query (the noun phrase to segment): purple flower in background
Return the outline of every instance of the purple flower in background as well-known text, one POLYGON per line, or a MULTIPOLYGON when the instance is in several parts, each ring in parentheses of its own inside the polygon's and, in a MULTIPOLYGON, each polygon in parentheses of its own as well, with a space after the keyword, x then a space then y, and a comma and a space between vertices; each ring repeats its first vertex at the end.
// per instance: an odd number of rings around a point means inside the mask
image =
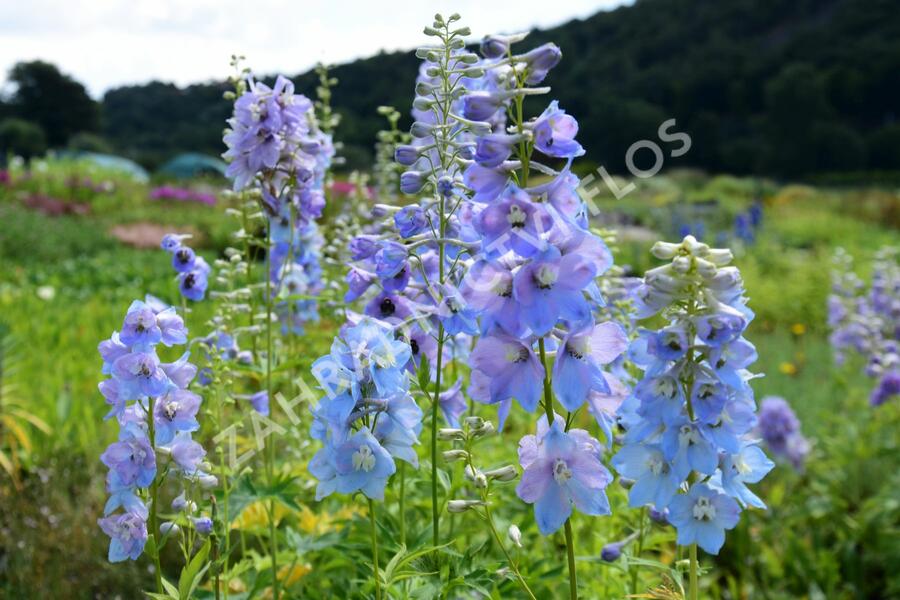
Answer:
POLYGON ((270 412, 269 403, 269 394, 265 389, 250 396, 249 400, 254 410, 262 416, 269 416, 270 412))
POLYGON ((451 387, 439 394, 439 405, 446 423, 451 427, 458 428, 460 425, 459 417, 464 414, 468 408, 468 404, 462 392, 462 385, 463 381, 460 377, 451 387))
POLYGON ((179 284, 179 289, 184 297, 193 301, 200 301, 204 298, 208 285, 207 274, 201 270, 193 270, 193 271, 182 273, 178 276, 179 284))
POLYGON ((565 432, 557 418, 538 442, 537 453, 533 461, 520 461, 524 470, 521 481, 516 489, 517 494, 524 502, 535 505, 535 518, 540 532, 544 535, 549 535, 561 528, 571 515, 573 504, 580 512, 591 515, 610 515, 610 507, 604 490, 613 478, 596 455, 584 449, 573 435, 565 432))
POLYGON ((891 398, 900 394, 900 370, 891 370, 883 375, 878 384, 873 390, 870 396, 870 402, 872 406, 879 406, 883 404, 891 398))
POLYGON ((797 469, 801 469, 809 450, 809 444, 800 431, 800 421, 785 399, 774 396, 769 396, 762 399, 758 419, 758 430, 765 443, 773 453, 786 459, 797 469))
POLYGON ((725 531, 732 529, 737 525, 741 510, 736 501, 728 496, 714 490, 705 484, 697 483, 692 486, 687 494, 675 496, 669 506, 669 520, 677 529, 677 543, 682 546, 687 546, 695 543, 708 553, 717 555, 725 540, 725 531))
POLYGON ((142 554, 148 535, 146 524, 146 518, 136 512, 130 511, 123 513, 99 519, 98 523, 104 532, 111 538, 108 556, 109 562, 118 562, 128 559, 135 560, 142 554))
POLYGON ((192 249, 186 246, 182 246, 173 252, 172 261, 172 265, 176 272, 183 273, 193 270, 195 265, 196 254, 192 249))

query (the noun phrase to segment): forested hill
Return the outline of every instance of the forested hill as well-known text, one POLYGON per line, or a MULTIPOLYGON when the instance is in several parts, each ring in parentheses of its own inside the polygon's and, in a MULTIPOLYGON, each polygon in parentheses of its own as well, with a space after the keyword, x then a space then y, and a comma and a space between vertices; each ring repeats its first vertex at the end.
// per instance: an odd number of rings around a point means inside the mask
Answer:
MULTIPOLYGON (((617 172, 623 168, 625 151, 635 140, 655 138, 658 125, 670 117, 694 139, 690 153, 666 164, 740 173, 755 172, 792 176, 823 172, 900 169, 900 11, 895 0, 638 0, 636 4, 531 34, 523 48, 554 40, 563 50, 564 59, 547 80, 562 107, 578 118, 589 160, 617 172)), ((111 89, 102 101, 104 133, 121 151, 151 163, 183 149, 219 153, 222 126, 230 107, 220 98, 225 85, 196 85, 181 89, 164 83, 111 89)), ((375 132, 383 126, 375 107, 387 104, 408 112, 418 63, 411 52, 378 55, 335 67, 333 72, 340 80, 333 102, 343 117, 340 135, 351 163, 362 164, 370 154, 375 132)), ((317 77, 311 72, 294 77, 301 91, 311 95, 317 77)))

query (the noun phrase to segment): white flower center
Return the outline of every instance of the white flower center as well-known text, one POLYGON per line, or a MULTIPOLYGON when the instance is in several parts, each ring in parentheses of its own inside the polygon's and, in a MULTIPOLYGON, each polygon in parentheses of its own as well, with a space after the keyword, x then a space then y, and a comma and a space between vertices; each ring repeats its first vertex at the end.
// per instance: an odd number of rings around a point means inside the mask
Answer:
POLYGON ((712 521, 716 516, 716 509, 708 497, 700 497, 696 502, 693 508, 693 515, 695 519, 703 521, 712 521))
POLYGON ((694 445, 700 441, 698 431, 694 428, 688 425, 681 425, 679 432, 679 444, 682 446, 694 445))
POLYGON ((572 477, 572 473, 563 459, 556 459, 553 465, 553 477, 558 484, 564 484, 572 477))
POLYGON ((667 466, 664 460, 657 454, 652 454, 647 461, 647 466, 649 470, 654 476, 658 476, 664 473, 667 466))
POLYGON ((655 394, 670 399, 674 398, 676 394, 676 384, 673 378, 669 377, 662 377, 654 381, 654 390, 655 394))
POLYGON ((376 459, 372 450, 368 445, 361 445, 352 457, 353 468, 357 471, 362 470, 366 472, 370 471, 375 467, 376 459))
POLYGON ((523 227, 527 219, 527 215, 523 209, 517 205, 512 205, 509 209, 507 219, 511 227, 516 228, 523 227))
POLYGON ((551 288, 558 278, 558 273, 550 265, 542 264, 537 269, 535 275, 535 280, 539 288, 543 289, 547 289, 551 288))

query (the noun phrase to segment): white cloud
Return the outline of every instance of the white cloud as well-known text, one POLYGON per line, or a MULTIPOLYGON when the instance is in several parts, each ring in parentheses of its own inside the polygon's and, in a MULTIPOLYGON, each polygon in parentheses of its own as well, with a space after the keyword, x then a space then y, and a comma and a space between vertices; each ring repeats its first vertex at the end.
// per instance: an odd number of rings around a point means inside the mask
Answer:
POLYGON ((96 97, 111 87, 157 79, 183 84, 228 76, 230 54, 244 54, 255 72, 296 74, 319 62, 339 63, 379 52, 412 48, 426 40, 421 31, 435 13, 459 12, 476 37, 495 31, 517 31, 536 26, 544 28, 621 4, 624 0, 571 0, 548 3, 544 0, 519 0, 513 4, 470 0, 442 1, 402 0, 397 2, 317 0, 31 0, 27 2, 4 2, 0 10, 0 69, 4 74, 16 61, 38 59, 52 62, 85 84, 96 97))

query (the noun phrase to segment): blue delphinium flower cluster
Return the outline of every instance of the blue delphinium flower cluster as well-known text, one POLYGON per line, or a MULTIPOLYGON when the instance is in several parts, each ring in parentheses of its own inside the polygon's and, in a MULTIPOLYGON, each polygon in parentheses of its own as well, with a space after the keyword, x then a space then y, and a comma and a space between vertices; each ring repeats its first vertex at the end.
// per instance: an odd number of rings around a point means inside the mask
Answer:
MULTIPOLYGON (((549 43, 522 54, 513 54, 509 46, 525 36, 488 37, 482 45, 483 59, 468 52, 454 33, 441 37, 441 22, 431 31, 442 43, 417 52, 422 61, 413 108, 412 144, 398 146, 394 158, 408 169, 401 175, 401 191, 422 196, 419 202, 399 209, 380 207, 392 217, 392 228, 354 238, 349 246, 354 264, 348 275, 347 302, 366 296, 366 314, 385 320, 402 330, 416 366, 425 355, 449 425, 458 424, 444 400, 455 399, 457 413, 465 409, 464 398, 441 390, 441 366, 447 361, 465 359, 475 339, 468 361, 472 368, 469 395, 478 402, 499 406, 501 429, 515 400, 530 413, 542 405, 552 421, 553 403, 544 399, 545 378, 565 410, 574 412, 587 403, 602 405, 603 398, 622 393, 623 385, 604 369, 623 352, 627 341, 621 328, 610 322, 597 323, 593 312, 604 304, 596 280, 613 262, 604 241, 588 230, 587 209, 577 190, 580 181, 570 170, 572 159, 585 153, 576 139, 578 123, 553 101, 536 118, 526 121, 522 111, 523 98, 548 92, 548 88, 536 88, 562 57, 558 47, 549 43), (543 183, 528 187, 529 171, 548 176, 543 183), (545 370, 547 346, 555 355, 551 374, 545 370)), ((582 461, 592 466, 592 491, 601 492, 608 480, 600 462, 580 443, 569 453, 555 457, 552 464, 582 461)), ((594 515, 604 511, 602 499, 584 505, 574 495, 556 495, 564 518, 545 519, 542 531, 549 534, 567 520, 572 504, 594 515)), ((557 475, 545 471, 544 459, 524 466, 534 478, 550 477, 568 490, 578 487, 566 479, 563 466, 557 475)), ((558 430, 563 441, 573 435, 549 422, 533 441, 543 457, 545 437, 558 430)), ((525 491, 527 502, 543 503, 525 491)))
POLYGON ((164 236, 160 246, 172 255, 172 265, 178 275, 179 290, 182 296, 193 301, 201 301, 205 296, 208 285, 208 278, 211 270, 209 264, 191 248, 183 243, 183 240, 191 236, 170 233, 164 236))
POLYGON ((284 333, 303 333, 302 323, 318 317, 314 298, 322 289, 320 257, 322 241, 316 222, 325 207, 325 176, 335 152, 331 137, 319 128, 311 100, 295 92, 293 83, 280 75, 271 87, 248 76, 246 81, 239 82, 233 115, 229 120, 224 140, 228 149, 223 156, 230 162, 226 174, 232 178, 235 191, 251 188, 258 194, 268 221, 269 276, 272 295, 280 299, 277 311, 284 333))
POLYGON ((323 448, 318 451, 309 464, 310 473, 319 480, 316 497, 321 499, 335 492, 347 494, 360 491, 370 499, 382 500, 387 481, 396 470, 395 459, 402 460, 418 468, 418 459, 413 447, 421 430, 423 413, 410 395, 408 371, 411 355, 410 344, 397 339, 392 325, 369 317, 362 317, 357 323, 345 325, 340 336, 335 339, 330 353, 314 362, 312 371, 325 394, 314 409, 310 435, 323 443, 323 448))
POLYGON ((832 292, 828 300, 828 322, 832 332, 830 338, 837 363, 843 363, 846 351, 851 350, 863 356, 867 361, 865 373, 878 381, 870 396, 870 404, 877 406, 900 394, 900 264, 898 260, 900 253, 896 248, 884 248, 879 251, 873 264, 871 284, 868 289, 859 277, 852 271, 852 259, 846 252, 839 250, 835 258, 832 292))
POLYGON ((736 527, 742 507, 766 508, 763 502, 746 487, 761 480, 774 465, 749 435, 756 423, 755 400, 749 382, 754 376, 746 369, 758 358, 754 346, 742 336, 754 315, 747 306, 739 271, 728 263, 733 259, 729 250, 713 249, 688 235, 681 244, 657 243, 652 250, 655 257, 672 262, 647 272, 643 284, 634 291, 637 316, 643 318, 661 313, 668 323, 658 330, 641 330, 629 350, 630 359, 644 370, 643 377, 620 409, 620 421, 626 428, 623 446, 611 461, 620 474, 633 482, 628 497, 632 507, 651 505, 658 510, 669 509, 669 522, 677 528, 679 545, 697 544, 706 551, 716 555, 724 542, 726 530, 736 527))
POLYGON ((211 483, 210 477, 199 469, 205 453, 201 445, 191 439, 191 433, 200 427, 196 418, 202 398, 187 389, 198 369, 188 361, 188 351, 174 362, 162 363, 155 349, 160 344, 169 348, 187 343, 187 330, 182 319, 173 308, 161 306, 149 297, 148 302, 134 301, 127 311, 121 329, 99 345, 103 366, 102 372, 110 377, 99 384, 100 391, 111 408, 106 418, 115 418, 120 426, 119 439, 110 445, 100 458, 108 468, 107 487, 110 496, 99 524, 111 539, 109 560, 115 562, 128 558, 134 560, 141 554, 147 539, 148 508, 145 501, 147 489, 154 485, 159 472, 158 457, 167 456, 171 462, 168 468, 193 480, 211 483))

